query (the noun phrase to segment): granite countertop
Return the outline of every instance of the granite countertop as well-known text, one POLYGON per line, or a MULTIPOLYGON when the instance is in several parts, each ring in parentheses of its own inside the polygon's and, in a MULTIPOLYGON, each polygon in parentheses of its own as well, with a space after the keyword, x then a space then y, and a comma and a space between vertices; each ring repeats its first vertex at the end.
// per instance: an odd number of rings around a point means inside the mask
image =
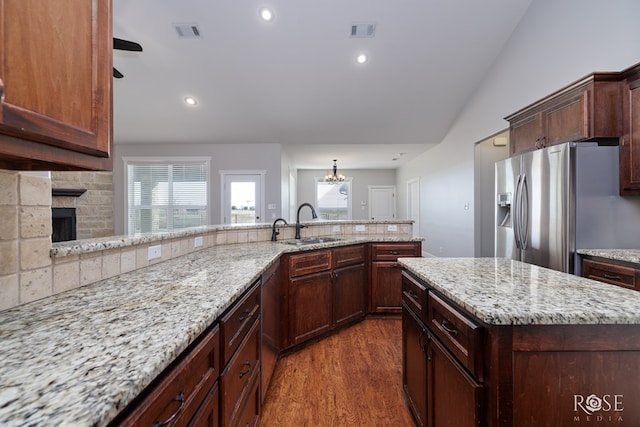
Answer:
POLYGON ((581 249, 576 252, 581 255, 585 255, 609 259, 617 261, 629 262, 630 263, 637 264, 637 268, 640 268, 640 249, 581 249))
POLYGON ((385 236, 348 236, 337 242, 299 246, 282 243, 265 242, 216 246, 176 258, 37 301, 0 312, 0 424, 4 426, 47 425, 105 425, 112 419, 177 357, 184 349, 210 325, 274 262, 284 253, 365 242, 422 240, 409 237, 385 236))
POLYGON ((640 292, 623 288, 517 261, 500 258, 400 258, 399 263, 423 280, 435 290, 467 311, 486 324, 495 325, 515 325, 592 324, 640 324, 640 292))

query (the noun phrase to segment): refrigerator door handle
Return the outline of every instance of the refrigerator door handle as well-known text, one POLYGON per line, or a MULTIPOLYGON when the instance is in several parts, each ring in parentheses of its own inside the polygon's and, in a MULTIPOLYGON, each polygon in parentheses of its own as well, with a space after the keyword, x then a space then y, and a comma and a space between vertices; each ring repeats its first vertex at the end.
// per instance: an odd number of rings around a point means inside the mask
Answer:
POLYGON ((528 245, 529 214, 529 194, 526 174, 523 174, 522 177, 520 201, 520 205, 522 220, 519 226, 521 246, 521 249, 526 250, 528 245))
POLYGON ((517 178, 514 193, 514 197, 512 207, 512 213, 513 229, 516 246, 517 249, 521 249, 520 238, 520 229, 519 225, 520 215, 519 209, 520 203, 520 191, 521 179, 522 175, 518 174, 517 178))

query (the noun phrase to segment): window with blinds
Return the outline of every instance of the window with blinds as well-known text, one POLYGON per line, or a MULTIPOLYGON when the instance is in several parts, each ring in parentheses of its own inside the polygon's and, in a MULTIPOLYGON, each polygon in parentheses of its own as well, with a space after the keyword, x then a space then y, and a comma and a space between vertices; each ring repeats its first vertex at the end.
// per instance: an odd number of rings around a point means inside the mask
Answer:
POLYGON ((141 160, 125 159, 127 179, 127 234, 133 234, 165 231, 207 225, 209 221, 208 197, 209 179, 209 159, 171 160, 141 160))

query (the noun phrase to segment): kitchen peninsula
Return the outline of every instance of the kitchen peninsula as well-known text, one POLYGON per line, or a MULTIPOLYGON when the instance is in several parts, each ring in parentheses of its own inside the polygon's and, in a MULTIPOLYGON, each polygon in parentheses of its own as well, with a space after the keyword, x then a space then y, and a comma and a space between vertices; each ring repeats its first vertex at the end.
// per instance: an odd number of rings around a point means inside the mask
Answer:
POLYGON ((456 425, 523 426, 562 425, 640 425, 640 408, 636 403, 640 398, 640 294, 634 291, 512 260, 496 258, 404 258, 399 261, 405 268, 403 283, 404 388, 415 416, 420 425, 439 425, 446 420, 456 425))
POLYGON ((80 265, 74 269, 82 274, 84 259, 99 259, 95 267, 104 279, 0 312, 0 424, 8 426, 39 425, 107 425, 186 350, 190 349, 203 333, 215 332, 215 324, 224 322, 231 307, 240 303, 239 315, 244 316, 243 302, 263 275, 288 254, 354 245, 419 243, 422 239, 411 237, 411 221, 367 221, 363 223, 341 222, 306 222, 305 239, 327 234, 333 237, 332 242, 302 245, 291 244, 294 226, 282 227, 281 241, 270 242, 271 226, 266 224, 253 226, 214 226, 174 233, 110 238, 55 244, 51 251, 53 261, 71 259, 62 265, 80 265), (162 245, 162 257, 137 269, 125 272, 125 258, 130 252, 147 262, 148 246, 162 245), (120 274, 105 277, 112 269, 104 270, 115 253, 120 255, 122 262, 120 274), (173 257, 188 248, 192 251, 198 241, 204 245, 196 251, 173 257))

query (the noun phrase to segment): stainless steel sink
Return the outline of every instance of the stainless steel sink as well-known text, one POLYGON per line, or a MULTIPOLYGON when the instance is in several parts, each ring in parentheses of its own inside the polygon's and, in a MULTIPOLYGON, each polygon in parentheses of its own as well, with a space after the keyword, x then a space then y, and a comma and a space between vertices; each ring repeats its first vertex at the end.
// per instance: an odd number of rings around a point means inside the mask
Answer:
POLYGON ((300 246, 326 243, 338 241, 342 240, 338 238, 326 237, 322 237, 318 238, 311 238, 296 240, 292 240, 286 241, 284 242, 291 245, 300 246))

